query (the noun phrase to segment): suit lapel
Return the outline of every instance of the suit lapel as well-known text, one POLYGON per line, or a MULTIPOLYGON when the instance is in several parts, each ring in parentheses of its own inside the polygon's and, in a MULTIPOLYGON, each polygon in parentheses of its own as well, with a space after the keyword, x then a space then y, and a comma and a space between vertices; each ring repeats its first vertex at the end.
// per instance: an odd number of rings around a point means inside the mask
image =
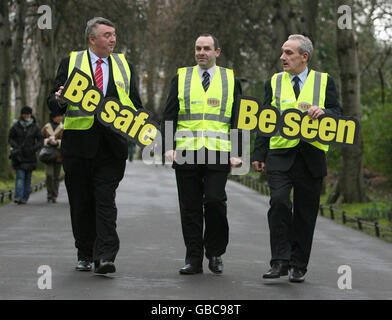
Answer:
POLYGON ((108 95, 108 94, 113 92, 115 89, 115 87, 113 77, 112 64, 112 60, 110 56, 108 57, 109 67, 109 76, 107 89, 106 94, 107 97, 108 95))
POLYGON ((92 80, 95 87, 96 85, 95 78, 95 74, 94 74, 91 62, 91 58, 89 52, 89 51, 87 48, 88 62, 89 64, 92 77, 92 80))

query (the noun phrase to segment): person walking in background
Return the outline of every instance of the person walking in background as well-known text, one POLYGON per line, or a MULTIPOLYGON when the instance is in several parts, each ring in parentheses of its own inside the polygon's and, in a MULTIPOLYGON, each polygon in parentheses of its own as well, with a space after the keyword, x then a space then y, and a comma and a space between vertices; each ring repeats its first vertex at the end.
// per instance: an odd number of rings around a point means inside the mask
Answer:
POLYGON ((12 149, 10 157, 12 161, 12 167, 16 170, 15 191, 15 195, 14 202, 18 204, 27 204, 31 190, 31 183, 32 171, 36 169, 37 163, 36 152, 43 146, 43 136, 34 116, 32 116, 32 108, 28 106, 24 106, 21 110, 21 115, 11 128, 9 134, 9 144, 11 145, 12 149))
POLYGON ((61 141, 64 128, 62 123, 63 115, 58 112, 52 112, 50 115, 50 121, 42 128, 42 132, 44 136, 44 146, 55 148, 56 158, 51 162, 45 164, 46 181, 47 193, 47 201, 55 203, 58 196, 61 167, 62 159, 60 151, 61 141))
MULTIPOLYGON (((303 282, 307 270, 318 211, 323 177, 327 175, 326 154, 329 145, 324 145, 318 142, 304 142, 299 139, 291 140, 286 139, 278 134, 272 137, 265 137, 258 134, 255 143, 255 148, 252 158, 252 166, 257 173, 266 170, 271 194, 270 205, 268 216, 271 251, 270 270, 262 276, 266 279, 271 279, 290 274, 289 282, 303 282), (293 205, 290 199, 290 193, 293 188, 293 205)), ((283 45, 281 59, 284 72, 274 74, 265 84, 265 97, 263 106, 272 106, 278 108, 280 112, 290 108, 295 108, 307 113, 310 118, 314 120, 324 114, 331 115, 342 115, 342 110, 333 78, 326 73, 317 72, 308 68, 308 63, 312 57, 313 47, 310 39, 302 35, 291 35, 283 45)))

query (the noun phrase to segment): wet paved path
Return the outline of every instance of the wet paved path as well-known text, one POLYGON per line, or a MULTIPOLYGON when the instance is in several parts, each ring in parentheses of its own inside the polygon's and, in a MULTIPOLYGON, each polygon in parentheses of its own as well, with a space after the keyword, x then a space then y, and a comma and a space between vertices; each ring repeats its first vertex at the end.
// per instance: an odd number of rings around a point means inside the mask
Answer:
POLYGON ((0 299, 192 299, 373 299, 392 299, 392 245, 343 226, 322 217, 318 218, 309 269, 305 282, 301 284, 290 283, 286 277, 273 281, 263 281, 260 276, 268 269, 269 253, 269 234, 267 222, 268 198, 230 180, 227 186, 230 232, 230 242, 224 258, 224 275, 215 275, 209 272, 206 260, 204 264, 204 274, 193 276, 180 276, 177 270, 182 266, 185 250, 182 237, 174 172, 170 167, 149 166, 136 162, 127 164, 126 174, 117 192, 118 219, 118 230, 121 243, 116 262, 117 272, 109 277, 73 271, 76 261, 67 200, 64 184, 61 185, 60 196, 57 204, 46 204, 46 190, 32 194, 29 204, 22 206, 11 204, 0 206, 0 299), (52 271, 52 290, 42 290, 38 288, 37 281, 40 276, 37 272, 40 265, 49 265, 52 271), (352 271, 352 290, 340 290, 337 284, 339 276, 338 269, 340 265, 349 265, 352 271))

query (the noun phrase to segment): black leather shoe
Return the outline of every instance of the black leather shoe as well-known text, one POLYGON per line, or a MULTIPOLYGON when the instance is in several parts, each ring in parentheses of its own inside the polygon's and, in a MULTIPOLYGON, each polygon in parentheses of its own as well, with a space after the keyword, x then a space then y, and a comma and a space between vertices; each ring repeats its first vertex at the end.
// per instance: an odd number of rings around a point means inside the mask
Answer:
POLYGON ((279 277, 284 276, 288 275, 288 266, 281 263, 273 263, 271 268, 267 273, 263 274, 263 278, 266 279, 270 279, 281 278, 279 277))
POLYGON ((91 271, 92 269, 92 263, 90 261, 84 260, 79 260, 75 268, 75 270, 80 271, 91 271))
POLYGON ((180 274, 187 275, 203 273, 203 270, 201 266, 195 266, 191 264, 186 264, 186 265, 182 267, 179 271, 180 274))
POLYGON ((221 274, 223 271, 223 262, 221 256, 215 257, 214 256, 209 259, 209 262, 208 266, 211 271, 212 272, 217 274, 221 274))
POLYGON ((113 273, 117 271, 116 270, 114 262, 110 261, 106 261, 101 259, 99 261, 95 261, 94 264, 94 273, 101 274, 113 273))
POLYGON ((290 282, 294 282, 299 283, 304 281, 305 279, 305 272, 302 270, 294 267, 290 269, 290 273, 289 280, 290 282))

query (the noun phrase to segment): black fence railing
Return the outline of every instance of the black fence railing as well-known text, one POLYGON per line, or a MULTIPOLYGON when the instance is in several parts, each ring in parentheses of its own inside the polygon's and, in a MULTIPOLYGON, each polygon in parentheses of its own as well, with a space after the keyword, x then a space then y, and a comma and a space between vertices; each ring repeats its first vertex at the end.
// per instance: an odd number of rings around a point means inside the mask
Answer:
POLYGON ((264 195, 268 196, 270 195, 270 191, 267 182, 261 182, 258 178, 245 175, 237 175, 233 176, 231 175, 230 174, 229 179, 240 183, 250 188, 263 194, 264 195))
POLYGON ((341 216, 341 222, 344 224, 353 223, 358 229, 362 231, 366 229, 372 230, 377 237, 381 237, 387 234, 392 236, 392 229, 379 225, 378 221, 372 221, 372 222, 364 220, 363 218, 350 216, 345 211, 335 208, 331 206, 325 206, 321 205, 319 212, 321 216, 327 216, 327 218, 329 214, 330 219, 334 220, 338 220, 337 214, 341 216))
MULTIPOLYGON (((328 217, 331 219, 339 222, 338 214, 341 216, 341 220, 344 225, 348 224, 357 228, 362 231, 368 230, 371 233, 375 234, 375 236, 381 238, 385 238, 390 241, 392 241, 392 229, 379 225, 378 221, 370 222, 363 219, 364 218, 350 216, 344 211, 338 209, 331 206, 325 206, 321 205, 320 208, 319 213, 321 216, 328 217)), ((251 177, 246 175, 244 176, 229 176, 230 180, 236 181, 264 195, 269 196, 270 192, 267 182, 262 182, 256 177, 251 177)))
MULTIPOLYGON (((0 204, 2 204, 7 200, 12 201, 14 198, 14 194, 15 194, 14 190, 10 190, 6 191, 0 191, 0 204)), ((41 190, 46 186, 45 182, 41 182, 34 184, 31 188, 32 192, 38 192, 36 191, 41 190)))

